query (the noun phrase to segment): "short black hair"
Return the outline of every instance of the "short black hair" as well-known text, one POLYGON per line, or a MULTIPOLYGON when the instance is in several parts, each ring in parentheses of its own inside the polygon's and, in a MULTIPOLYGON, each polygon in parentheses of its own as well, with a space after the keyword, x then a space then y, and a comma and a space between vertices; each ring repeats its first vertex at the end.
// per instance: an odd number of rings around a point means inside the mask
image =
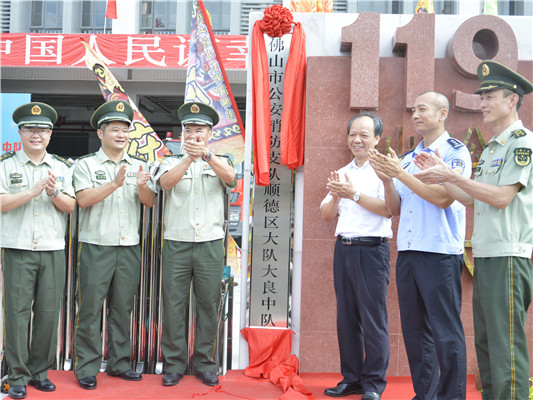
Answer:
POLYGON ((348 133, 349 135, 351 126, 356 119, 363 117, 368 117, 372 119, 374 123, 374 134, 375 138, 377 136, 381 137, 383 130, 383 125, 382 121, 379 116, 371 112, 367 111, 363 111, 356 115, 349 121, 347 129, 347 135, 348 133))
POLYGON ((507 88, 503 88, 503 97, 505 98, 513 94, 517 94, 519 99, 516 105, 516 111, 518 112, 521 106, 522 102, 522 96, 516 92, 512 90, 507 88))

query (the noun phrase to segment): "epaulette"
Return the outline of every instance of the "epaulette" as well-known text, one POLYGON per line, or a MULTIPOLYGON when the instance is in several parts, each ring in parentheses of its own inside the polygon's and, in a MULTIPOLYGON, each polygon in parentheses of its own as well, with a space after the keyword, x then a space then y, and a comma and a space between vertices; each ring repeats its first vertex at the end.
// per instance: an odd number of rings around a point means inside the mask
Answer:
POLYGON ((16 153, 13 151, 11 151, 6 153, 0 157, 0 161, 2 161, 9 158, 13 157, 16 153))
POLYGON ((527 132, 525 130, 521 129, 517 129, 517 130, 512 131, 512 135, 516 138, 523 137, 527 135, 527 132))
POLYGON ((130 157, 134 159, 146 162, 148 162, 148 160, 146 158, 135 155, 131 155, 130 153, 130 157))
POLYGON ((70 167, 74 164, 69 161, 61 157, 54 154, 52 156, 57 160, 63 163, 69 167, 70 167))
POLYGON ((447 141, 454 149, 457 149, 465 145, 459 140, 455 138, 450 137, 447 141))
POLYGON ((234 165, 234 164, 232 160, 228 155, 224 154, 225 155, 220 154, 216 154, 217 157, 223 158, 227 159, 227 160, 229 164, 233 169, 234 165))
POLYGON ((95 154, 97 153, 89 153, 89 154, 79 157, 78 160, 86 158, 93 156, 97 155, 95 154))

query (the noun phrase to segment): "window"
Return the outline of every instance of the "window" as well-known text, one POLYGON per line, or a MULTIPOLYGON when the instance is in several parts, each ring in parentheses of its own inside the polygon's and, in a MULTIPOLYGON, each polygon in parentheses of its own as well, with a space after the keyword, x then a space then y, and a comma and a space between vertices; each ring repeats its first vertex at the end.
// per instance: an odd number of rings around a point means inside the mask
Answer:
POLYGON ((31 8, 31 25, 30 32, 49 33, 62 33, 63 13, 63 2, 55 0, 33 0, 31 8))
POLYGON ((106 11, 106 0, 83 0, 81 10, 81 33, 104 33, 104 27, 106 31, 112 26, 112 20, 105 17, 106 11))
POLYGON ((221 1, 205 0, 204 5, 211 17, 212 30, 214 34, 229 34, 230 30, 230 21, 231 3, 226 1, 221 1))
POLYGON ((513 0, 503 2, 505 1, 498 2, 498 15, 525 16, 529 16, 533 15, 533 10, 532 12, 533 5, 533 1, 529 0, 513 0))
POLYGON ((359 0, 357 3, 357 12, 377 12, 391 14, 400 14, 404 12, 404 1, 394 1, 371 0, 363 1, 359 0))
POLYGON ((176 25, 177 5, 177 1, 161 0, 141 0, 140 27, 141 33, 176 33, 176 25))

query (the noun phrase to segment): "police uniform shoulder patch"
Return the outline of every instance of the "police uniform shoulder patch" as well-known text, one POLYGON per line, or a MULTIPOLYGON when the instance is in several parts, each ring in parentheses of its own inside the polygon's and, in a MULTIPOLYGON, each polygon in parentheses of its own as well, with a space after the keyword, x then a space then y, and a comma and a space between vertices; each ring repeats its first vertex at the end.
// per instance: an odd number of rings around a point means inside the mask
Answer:
POLYGON ((0 157, 0 161, 2 161, 9 158, 14 156, 16 153, 13 151, 11 151, 6 153, 0 157))
POLYGON ((514 151, 514 159, 515 163, 519 166, 524 167, 530 164, 531 162, 531 156, 532 150, 529 148, 515 148, 514 151))
POLYGON ((512 132, 513 137, 517 138, 526 136, 527 134, 528 133, 524 130, 522 129, 518 129, 513 131, 512 132))
POLYGON ((69 167, 70 167, 74 164, 69 161, 59 156, 55 155, 52 156, 57 160, 61 162, 69 167))
POLYGON ((225 158, 229 165, 233 168, 234 166, 234 164, 231 158, 227 155, 216 154, 217 157, 221 158, 225 158))
POLYGON ((89 154, 79 157, 78 160, 87 158, 93 156, 97 155, 95 154, 97 153, 89 153, 89 154))
POLYGON ((451 146, 455 149, 457 149, 465 145, 462 142, 455 138, 450 137, 447 141, 450 145, 451 146))
POLYGON ((460 174, 461 174, 464 172, 466 165, 464 160, 460 159, 456 158, 458 159, 453 159, 451 162, 451 168, 456 172, 460 174))

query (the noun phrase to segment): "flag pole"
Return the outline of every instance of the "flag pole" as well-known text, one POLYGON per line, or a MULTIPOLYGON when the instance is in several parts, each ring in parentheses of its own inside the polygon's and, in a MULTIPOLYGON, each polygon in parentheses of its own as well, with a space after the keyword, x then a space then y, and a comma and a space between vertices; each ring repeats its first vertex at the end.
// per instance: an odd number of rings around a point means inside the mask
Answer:
POLYGON ((107 19, 107 15, 108 1, 110 0, 106 0, 106 13, 104 17, 104 34, 106 34, 106 27, 107 19))

